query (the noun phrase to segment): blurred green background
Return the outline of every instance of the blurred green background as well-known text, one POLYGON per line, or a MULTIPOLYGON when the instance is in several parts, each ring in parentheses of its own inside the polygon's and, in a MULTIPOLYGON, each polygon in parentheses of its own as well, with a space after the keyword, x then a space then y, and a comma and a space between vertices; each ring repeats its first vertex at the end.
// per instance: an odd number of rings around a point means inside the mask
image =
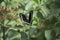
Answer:
POLYGON ((60 0, 0 0, 0 40, 60 40, 60 0), (33 19, 32 24, 33 25, 27 25, 27 23, 23 22, 19 16, 20 13, 25 14, 27 17, 28 18, 29 13, 32 9, 33 10, 33 14, 32 21, 33 19))

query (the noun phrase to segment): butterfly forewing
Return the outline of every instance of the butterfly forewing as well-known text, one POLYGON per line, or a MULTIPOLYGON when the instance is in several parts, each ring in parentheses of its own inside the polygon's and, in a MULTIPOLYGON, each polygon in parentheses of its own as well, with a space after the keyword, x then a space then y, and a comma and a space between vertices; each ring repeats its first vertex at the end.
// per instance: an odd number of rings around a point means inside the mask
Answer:
POLYGON ((29 16, 29 23, 31 23, 32 22, 33 12, 34 11, 30 11, 29 16))

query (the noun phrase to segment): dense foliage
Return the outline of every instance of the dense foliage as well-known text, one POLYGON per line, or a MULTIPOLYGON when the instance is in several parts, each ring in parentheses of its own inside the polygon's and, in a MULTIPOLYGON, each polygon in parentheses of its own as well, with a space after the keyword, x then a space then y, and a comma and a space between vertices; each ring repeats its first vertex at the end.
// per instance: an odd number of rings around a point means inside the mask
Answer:
POLYGON ((0 40, 60 40, 60 0, 0 0, 0 40), (27 20, 29 18, 29 14, 31 10, 33 10, 32 23, 31 25, 28 24, 21 20, 20 16, 18 16, 22 13, 23 14, 27 17, 27 20))

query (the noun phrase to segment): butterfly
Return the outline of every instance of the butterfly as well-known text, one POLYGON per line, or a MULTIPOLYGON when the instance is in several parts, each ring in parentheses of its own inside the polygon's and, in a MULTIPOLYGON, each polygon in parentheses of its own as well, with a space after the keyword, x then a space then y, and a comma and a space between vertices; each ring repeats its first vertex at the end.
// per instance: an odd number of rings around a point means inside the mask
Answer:
POLYGON ((32 9, 29 13, 29 18, 27 19, 26 15, 25 15, 21 13, 19 15, 22 21, 23 21, 28 24, 32 24, 33 12, 33 11, 32 9))

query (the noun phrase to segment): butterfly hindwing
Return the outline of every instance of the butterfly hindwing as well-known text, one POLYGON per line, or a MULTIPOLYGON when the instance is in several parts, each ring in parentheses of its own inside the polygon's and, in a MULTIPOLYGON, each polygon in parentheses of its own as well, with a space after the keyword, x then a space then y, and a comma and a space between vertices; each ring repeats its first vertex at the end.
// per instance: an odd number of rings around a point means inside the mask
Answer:
POLYGON ((20 15, 19 15, 22 21, 27 22, 28 22, 28 20, 24 14, 20 13, 20 15))

